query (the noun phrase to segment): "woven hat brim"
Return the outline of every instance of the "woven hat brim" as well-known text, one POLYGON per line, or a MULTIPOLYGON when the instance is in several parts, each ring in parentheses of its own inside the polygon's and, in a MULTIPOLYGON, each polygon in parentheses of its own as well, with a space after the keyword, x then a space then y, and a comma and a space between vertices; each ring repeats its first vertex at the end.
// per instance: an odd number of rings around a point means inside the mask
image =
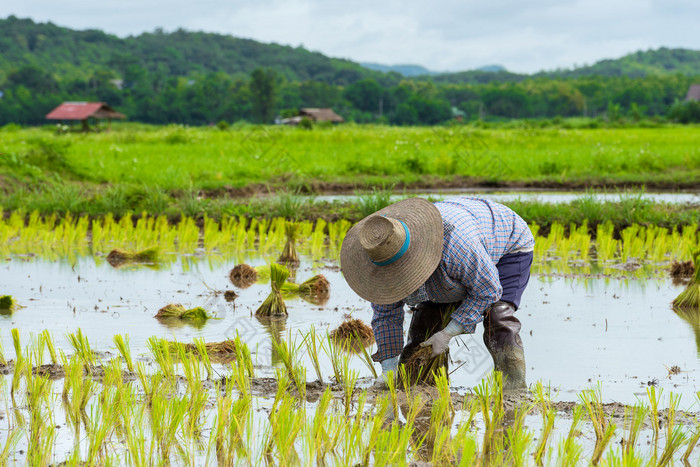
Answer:
POLYGON ((362 298, 376 304, 390 304, 403 299, 416 290, 428 279, 438 266, 442 256, 444 240, 444 232, 441 215, 434 204, 422 198, 411 198, 393 204, 361 220, 350 229, 346 235, 341 248, 341 270, 349 286, 362 298), (392 264, 381 266, 374 264, 359 242, 359 233, 363 224, 373 215, 384 215, 404 222, 410 233, 410 244, 406 252, 392 264))

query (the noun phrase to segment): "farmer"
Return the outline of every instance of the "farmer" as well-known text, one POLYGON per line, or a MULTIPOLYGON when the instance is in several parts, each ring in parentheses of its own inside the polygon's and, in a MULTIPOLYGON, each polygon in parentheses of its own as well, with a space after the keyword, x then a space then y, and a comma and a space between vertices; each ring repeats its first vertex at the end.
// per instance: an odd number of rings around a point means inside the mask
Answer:
POLYGON ((493 359, 496 371, 502 371, 505 390, 526 388, 524 351, 519 332, 522 325, 515 316, 523 292, 528 283, 533 255, 534 239, 525 221, 509 208, 489 200, 463 197, 434 203, 421 198, 412 198, 393 204, 361 220, 348 231, 341 248, 341 269, 348 284, 361 297, 371 302, 373 311, 372 326, 378 348, 372 359, 381 363, 382 374, 374 383, 380 387, 386 387, 386 373, 396 371, 399 363, 405 363, 418 346, 431 345, 433 357, 448 351, 450 340, 455 336, 474 333, 477 323, 484 320, 484 342, 493 359), (404 304, 411 306, 413 313, 405 347, 403 343, 404 304))

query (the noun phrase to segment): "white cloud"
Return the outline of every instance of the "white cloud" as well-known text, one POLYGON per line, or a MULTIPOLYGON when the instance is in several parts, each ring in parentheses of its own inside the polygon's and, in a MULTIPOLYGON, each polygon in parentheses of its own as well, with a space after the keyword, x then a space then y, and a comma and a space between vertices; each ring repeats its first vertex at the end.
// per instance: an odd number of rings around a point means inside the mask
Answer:
POLYGON ((163 27, 167 32, 179 28, 215 32, 296 46, 302 44, 307 48, 332 56, 388 64, 419 64, 435 70, 466 70, 489 64, 501 64, 514 71, 531 72, 594 62, 603 58, 614 58, 637 50, 664 46, 700 49, 700 35, 696 34, 700 3, 696 0, 534 0, 530 2, 511 0, 437 0, 433 2, 414 0, 380 2, 368 0, 272 0, 244 1, 201 0, 197 2, 179 0, 133 0, 90 2, 83 0, 65 0, 61 2, 42 0, 24 0, 0 5, 0 18, 11 14, 80 29, 97 28, 123 36, 163 27))

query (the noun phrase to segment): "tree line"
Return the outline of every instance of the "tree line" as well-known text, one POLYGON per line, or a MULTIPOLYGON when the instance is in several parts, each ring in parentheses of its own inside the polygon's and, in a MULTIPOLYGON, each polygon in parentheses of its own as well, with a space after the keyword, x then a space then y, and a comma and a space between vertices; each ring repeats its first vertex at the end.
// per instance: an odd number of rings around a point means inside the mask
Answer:
POLYGON ((589 76, 570 79, 535 78, 516 82, 492 82, 480 84, 458 84, 404 79, 394 84, 382 84, 373 78, 366 78, 343 86, 315 80, 293 81, 270 69, 256 69, 247 77, 233 77, 223 72, 193 73, 187 76, 164 76, 137 66, 130 66, 117 82, 117 74, 109 70, 96 71, 86 79, 76 78, 58 81, 51 73, 30 65, 9 73, 4 83, 0 83, 0 123, 39 124, 46 123, 44 116, 62 101, 103 101, 127 115, 129 120, 156 124, 175 123, 197 125, 242 121, 270 123, 278 116, 290 116, 303 107, 331 107, 347 120, 362 123, 375 122, 399 125, 431 125, 445 122, 456 117, 466 120, 533 119, 580 116, 615 120, 623 117, 638 120, 649 117, 675 117, 680 109, 691 108, 681 120, 695 121, 693 108, 681 103, 690 85, 700 79, 682 75, 650 76, 641 78, 589 76))

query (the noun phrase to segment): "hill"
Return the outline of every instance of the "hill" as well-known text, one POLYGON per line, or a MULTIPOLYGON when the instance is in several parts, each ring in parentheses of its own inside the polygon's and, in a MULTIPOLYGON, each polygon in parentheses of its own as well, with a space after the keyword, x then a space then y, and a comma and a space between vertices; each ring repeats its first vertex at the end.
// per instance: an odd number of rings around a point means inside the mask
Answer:
POLYGON ((405 64, 397 65, 386 65, 374 63, 360 62, 362 66, 371 70, 379 71, 384 73, 393 72, 399 73, 403 76, 408 77, 426 76, 438 74, 438 72, 432 71, 422 66, 418 65, 405 64))
POLYGON ((21 19, 11 16, 0 22, 0 83, 13 70, 29 65, 44 69, 60 79, 88 79, 95 71, 112 70, 122 77, 134 72, 134 66, 140 66, 150 73, 158 73, 167 76, 185 76, 195 73, 223 72, 232 76, 247 76, 256 68, 270 67, 290 81, 314 80, 331 84, 346 85, 368 77, 383 81, 391 77, 368 69, 348 60, 330 58, 303 48, 261 43, 256 41, 218 34, 180 30, 170 33, 160 31, 122 38, 96 30, 77 31, 47 23, 36 23, 30 19, 21 19))

